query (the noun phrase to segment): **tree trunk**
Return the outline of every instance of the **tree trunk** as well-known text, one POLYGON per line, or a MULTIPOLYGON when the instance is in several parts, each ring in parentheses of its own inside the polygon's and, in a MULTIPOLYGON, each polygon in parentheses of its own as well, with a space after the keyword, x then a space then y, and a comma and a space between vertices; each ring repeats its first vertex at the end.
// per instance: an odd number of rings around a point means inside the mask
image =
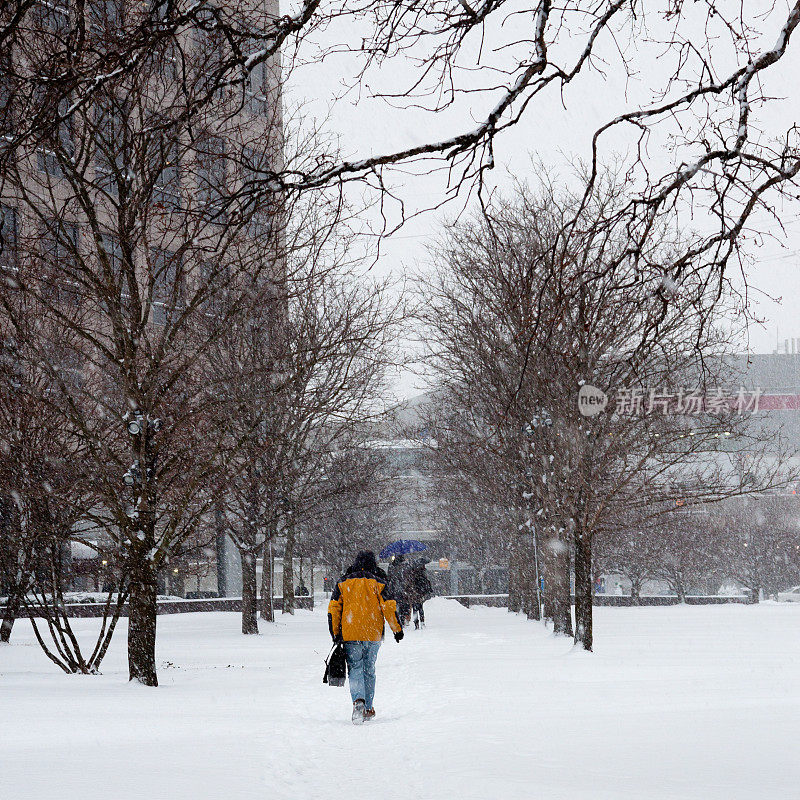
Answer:
POLYGON ((129 678, 148 686, 158 686, 155 656, 156 633, 157 591, 157 577, 152 562, 143 554, 136 559, 131 574, 129 606, 128 651, 129 678))
POLYGON ((22 595, 18 592, 11 592, 8 598, 8 603, 4 611, 2 623, 0 626, 0 642, 5 643, 9 642, 14 624, 19 614, 22 602, 22 595))
POLYGON ((526 549, 526 592, 529 596, 528 603, 528 610, 527 614, 528 618, 537 621, 541 621, 542 617, 542 612, 540 600, 541 597, 539 589, 539 571, 537 568, 537 562, 538 556, 537 549, 538 543, 533 532, 529 532, 529 537, 528 546, 526 549))
POLYGON ((242 616, 241 625, 243 634, 248 635, 258 634, 257 611, 257 591, 256 560, 254 554, 248 550, 240 551, 242 577, 242 616))
POLYGON ((555 635, 573 636, 570 584, 570 549, 560 538, 553 549, 553 553, 550 563, 550 570, 548 574, 550 585, 549 594, 551 598, 552 607, 553 630, 555 635))
POLYGON ((295 609, 293 564, 294 542, 294 524, 293 517, 289 514, 285 528, 286 540, 283 561, 283 613, 293 614, 295 609))
POLYGON ((508 578, 508 611, 514 613, 519 613, 522 607, 522 603, 519 568, 519 547, 516 541, 512 541, 509 555, 508 578))
POLYGON ((641 605, 641 595, 640 597, 642 581, 636 579, 631 579, 631 600, 632 604, 637 606, 641 605))
POLYGON ((581 525, 577 524, 575 530, 575 624, 574 641, 586 650, 591 652, 593 646, 592 615, 591 541, 589 533, 583 530, 581 525))
POLYGON ((217 557, 217 593, 219 597, 224 597, 228 595, 226 564, 226 557, 228 541, 223 504, 220 497, 215 504, 214 511, 217 557))
POLYGON ((571 607, 571 603, 562 599, 555 599, 553 605, 553 630, 554 634, 568 637, 573 637, 573 629, 571 607))
POLYGON ((535 578, 529 582, 528 586, 526 602, 526 615, 529 620, 541 621, 541 609, 536 592, 535 583, 535 578))
MULTIPOLYGON (((543 614, 543 621, 548 622, 554 622, 554 616, 555 612, 554 599, 549 589, 548 592, 542 596, 543 614)), ((546 581, 545 585, 549 587, 550 583, 546 581)))
POLYGON ((315 607, 314 596, 315 592, 314 587, 314 562, 313 558, 309 557, 310 571, 310 585, 308 586, 309 590, 310 602, 312 611, 315 607))
POLYGON ((554 581, 554 551, 551 546, 552 542, 551 534, 549 534, 539 542, 540 547, 539 560, 540 575, 543 585, 541 596, 542 604, 542 618, 544 622, 553 621, 554 617, 554 597, 553 593, 554 581))
POLYGON ((530 618, 531 609, 530 606, 530 596, 526 586, 522 586, 520 593, 519 602, 520 604, 519 611, 528 618, 530 618))
POLYGON ((530 587, 531 581, 527 549, 521 544, 518 550, 519 565, 518 566, 518 572, 520 603, 520 610, 530 619, 532 615, 532 608, 530 587))
POLYGON ((263 620, 270 622, 274 622, 274 609, 273 605, 274 589, 273 583, 274 567, 274 561, 272 547, 272 540, 270 539, 264 543, 264 552, 262 566, 261 599, 261 610, 260 615, 263 620))
POLYGON ((679 576, 675 581, 675 588, 679 605, 680 604, 686 604, 686 593, 684 583, 682 579, 679 576))
MULTIPOLYGON (((14 624, 19 615, 25 595, 27 594, 32 576, 31 561, 34 554, 32 548, 26 548, 19 546, 16 553, 16 569, 13 581, 9 584, 7 592, 8 600, 0 629, 0 642, 9 643, 14 624)), ((27 531, 27 515, 22 515, 23 531, 27 531)))

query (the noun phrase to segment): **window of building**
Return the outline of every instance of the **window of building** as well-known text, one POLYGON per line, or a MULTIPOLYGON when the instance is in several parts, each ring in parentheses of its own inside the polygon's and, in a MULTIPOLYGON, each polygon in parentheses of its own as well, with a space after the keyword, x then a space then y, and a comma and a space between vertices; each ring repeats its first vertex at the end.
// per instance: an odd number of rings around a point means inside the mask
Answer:
POLYGON ((165 325, 175 311, 183 308, 185 301, 183 266, 180 256, 170 251, 159 248, 151 248, 151 262, 153 286, 153 303, 152 322, 157 325, 165 325))
POLYGON ((95 147, 95 166, 98 184, 108 191, 117 194, 119 181, 124 179, 127 164, 126 149, 125 124, 123 110, 115 98, 106 98, 99 102, 96 109, 95 147))
POLYGON ((89 0, 88 7, 90 24, 96 30, 116 35, 123 26, 125 21, 125 4, 124 0, 89 0))
MULTIPOLYGON (((126 277, 122 273, 122 250, 120 242, 118 238, 110 234, 103 234, 101 237, 102 245, 108 258, 113 277, 114 295, 115 293, 114 302, 116 302, 117 290, 123 312, 127 309, 130 299, 129 288, 126 282, 126 277)), ((107 311, 109 307, 104 303, 107 311)))
POLYGON ((264 179, 267 175, 269 164, 267 156, 262 152, 253 148, 245 146, 242 151, 242 180, 245 185, 252 184, 264 179))
POLYGON ((103 234, 101 237, 102 244, 109 261, 111 269, 115 279, 119 279, 122 269, 122 250, 119 240, 116 236, 109 234, 103 234))
MULTIPOLYGON (((147 58, 152 69, 157 72, 168 82, 176 81, 179 76, 179 67, 178 69, 180 51, 173 37, 167 36, 152 49, 147 58)), ((165 22, 168 17, 168 0, 150 0, 149 7, 150 19, 154 25, 165 22)), ((143 5, 147 4, 143 1, 143 5)))
POLYGON ((74 151, 71 117, 66 117, 70 103, 69 98, 62 98, 58 105, 57 112, 58 118, 55 136, 55 141, 50 147, 46 141, 37 152, 37 163, 40 170, 54 176, 60 177, 62 173, 59 157, 71 158, 74 151))
POLYGON ((79 240, 77 224, 56 220, 52 220, 43 226, 40 239, 40 248, 43 261, 42 280, 42 295, 45 300, 53 304, 77 305, 80 300, 80 291, 78 263, 78 248, 79 240))
POLYGON ((6 47, 0 55, 0 138, 11 133, 15 130, 14 108, 15 88, 15 80, 13 76, 14 65, 11 56, 10 47, 6 47))
POLYGON ((34 8, 34 14, 39 27, 45 31, 61 36, 69 32, 70 24, 70 4, 69 0, 38 0, 34 8))
POLYGON ((231 280, 231 275, 229 267, 209 260, 204 260, 199 263, 198 276, 200 283, 197 290, 204 292, 206 297, 202 305, 206 312, 212 314, 221 310, 225 304, 225 299, 231 280))
POLYGON ((9 270, 14 270, 17 266, 18 241, 17 218, 16 210, 12 207, 0 203, 0 269, 9 270))
POLYGON ((224 140, 215 136, 207 136, 199 146, 196 153, 197 181, 198 198, 208 218, 218 222, 223 223, 226 217, 227 177, 227 167, 226 148, 224 140))
POLYGON ((165 21, 167 18, 168 4, 168 0, 150 0, 150 12, 154 20, 161 22, 165 21))
POLYGON ((270 235, 272 228, 272 210, 269 200, 270 195, 266 188, 266 182, 269 175, 269 160, 266 154, 249 147, 244 147, 242 153, 242 178, 246 198, 245 213, 248 218, 247 225, 248 233, 254 238, 265 238, 270 235))
POLYGON ((180 75, 180 49, 174 40, 170 39, 166 39, 153 50, 149 56, 151 65, 166 82, 171 84, 177 81, 180 75))
POLYGON ((151 155, 151 168, 160 172, 155 182, 154 197, 155 204, 169 208, 180 208, 180 172, 179 143, 176 138, 177 134, 174 127, 170 127, 168 121, 161 119, 153 119, 154 133, 150 143, 151 155))
POLYGON ((217 20, 214 10, 210 8, 206 8, 199 11, 196 17, 198 26, 194 32, 195 61, 199 68, 197 75, 197 85, 208 90, 213 89, 223 75, 226 57, 229 51, 227 40, 224 34, 217 26, 217 20))
POLYGON ((269 102, 268 98, 269 86, 269 73, 266 61, 254 66, 249 72, 246 77, 245 84, 245 106, 252 114, 267 115, 269 112, 269 102))

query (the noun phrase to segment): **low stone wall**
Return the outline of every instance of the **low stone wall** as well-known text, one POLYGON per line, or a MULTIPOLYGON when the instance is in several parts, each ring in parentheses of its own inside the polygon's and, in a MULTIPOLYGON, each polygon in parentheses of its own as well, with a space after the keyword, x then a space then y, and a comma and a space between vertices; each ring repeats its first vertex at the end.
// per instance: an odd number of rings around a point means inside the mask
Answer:
POLYGON ((445 596, 445 599, 452 599, 457 601, 468 608, 472 605, 480 605, 492 607, 499 607, 506 608, 508 604, 508 594, 500 594, 498 595, 455 595, 445 596))
MULTIPOLYGON (((643 606, 670 606, 680 604, 676 595, 642 595, 635 601, 630 595, 604 595, 600 594, 593 597, 593 605, 600 606, 632 607, 643 606)), ((446 599, 454 599, 466 607, 474 605, 480 605, 492 607, 507 607, 508 599, 507 593, 499 595, 464 595, 446 596, 446 599)), ((743 595, 721 596, 686 596, 686 605, 747 604, 749 597, 743 595)))
MULTIPOLYGON (((242 612, 242 598, 208 598, 206 599, 165 600, 157 602, 157 615, 218 611, 242 612)), ((84 618, 101 617, 104 611, 105 603, 67 603, 66 608, 68 617, 84 618)), ((313 610, 313 598, 307 597, 295 597, 295 608, 307 610, 313 610)), ((42 616, 41 610, 26 608, 21 610, 19 617, 42 616)), ((283 611, 283 597, 275 597, 273 601, 274 610, 283 611)), ((122 616, 128 616, 127 604, 123 606, 122 616)), ((0 617, 4 609, 0 606, 0 617)), ((259 610, 262 602, 259 601, 259 610)))
MULTIPOLYGON (((601 595, 594 595, 593 602, 594 606, 617 606, 626 607, 649 606, 671 606, 679 604, 678 597, 673 595, 643 595, 636 600, 628 595, 601 595)), ((746 595, 699 596, 687 595, 684 602, 688 605, 708 605, 737 604, 746 604, 750 601, 746 595)))
MULTIPOLYGON (((204 599, 178 599, 157 601, 157 611, 158 615, 217 611, 234 612, 242 612, 242 598, 206 598, 204 599)), ((670 606, 678 604, 678 597, 665 595, 641 596, 636 603, 629 595, 595 595, 593 601, 595 606, 633 607, 638 606, 670 606)), ((448 595, 444 599, 453 599, 468 608, 474 605, 506 608, 508 601, 508 594, 495 595, 448 595)), ((686 596, 686 605, 746 604, 750 598, 742 595, 732 596, 686 596)), ((71 603, 66 605, 68 617, 102 617, 104 603, 71 603)), ((307 597, 295 597, 295 608, 305 610, 313 610, 313 598, 307 597)), ((35 609, 21 609, 20 618, 42 615, 35 609)), ((283 611, 283 597, 275 597, 272 605, 276 611, 283 611)), ((128 610, 125 604, 121 616, 127 616, 128 610)), ((4 609, 0 605, 0 618, 4 609)))

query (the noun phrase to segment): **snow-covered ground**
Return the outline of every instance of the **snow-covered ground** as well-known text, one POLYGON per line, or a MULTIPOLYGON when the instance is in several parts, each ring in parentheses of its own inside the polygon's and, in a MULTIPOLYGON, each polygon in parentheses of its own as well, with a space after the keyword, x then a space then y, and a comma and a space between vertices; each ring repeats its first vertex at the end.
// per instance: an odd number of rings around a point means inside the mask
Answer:
MULTIPOLYGON (((27 622, 19 623, 11 645, 0 648, 0 796, 5 800, 211 800, 328 798, 402 800, 606 799, 612 800, 794 798, 800 790, 800 605, 596 609, 596 654, 580 653, 535 625, 498 609, 466 608, 441 598, 427 604, 427 630, 409 631, 403 643, 386 640, 378 659, 377 719, 359 728, 349 724, 349 692, 320 683, 328 645, 324 609, 283 617, 256 638, 239 635, 237 614, 213 613, 159 617, 160 688, 153 690, 126 682, 123 620, 101 677, 67 677, 55 670, 38 650, 27 622)), ((77 620, 82 631, 98 621, 77 620)))

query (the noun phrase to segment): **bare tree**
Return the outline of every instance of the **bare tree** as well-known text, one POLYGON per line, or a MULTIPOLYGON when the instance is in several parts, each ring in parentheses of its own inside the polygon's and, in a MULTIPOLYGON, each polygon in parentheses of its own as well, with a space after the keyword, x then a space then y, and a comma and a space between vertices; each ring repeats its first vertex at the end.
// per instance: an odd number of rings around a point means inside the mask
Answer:
POLYGON ((657 577, 660 559, 663 552, 661 539, 655 532, 652 525, 642 524, 638 526, 631 526, 631 521, 620 518, 612 524, 601 527, 597 532, 597 545, 595 549, 595 563, 600 574, 619 573, 630 581, 630 594, 632 603, 638 605, 641 599, 642 588, 646 582, 657 577))
POLYGON ((330 568, 343 572, 359 550, 374 549, 378 542, 385 541, 389 532, 396 527, 391 483, 385 473, 385 454, 369 440, 365 439, 363 430, 340 444, 338 449, 330 454, 325 478, 302 519, 302 549, 330 568))
POLYGON ((272 579, 272 544, 280 532, 283 542, 283 611, 294 611, 293 553, 300 525, 343 490, 346 481, 331 474, 340 466, 340 450, 356 447, 357 432, 379 411, 378 401, 385 384, 385 373, 394 356, 393 336, 402 315, 402 304, 388 294, 387 282, 373 283, 358 275, 359 261, 339 201, 318 196, 309 203, 297 203, 288 219, 284 234, 285 270, 280 280, 266 281, 260 302, 246 304, 246 314, 230 316, 226 334, 218 339, 210 364, 210 379, 227 406, 226 437, 240 443, 223 503, 226 526, 242 560, 243 594, 242 633, 257 633, 256 594, 256 558, 264 551, 263 579, 272 579))
POLYGON ((518 465, 479 445, 482 435, 474 426, 472 417, 444 392, 433 392, 431 401, 423 412, 422 423, 430 435, 427 440, 429 457, 433 466, 434 483, 440 502, 435 512, 438 519, 437 528, 444 532, 445 542, 453 553, 475 565, 478 570, 480 591, 485 591, 484 580, 486 569, 506 562, 511 567, 509 608, 520 610, 526 605, 516 593, 519 583, 513 574, 522 563, 521 554, 514 546, 518 539, 518 530, 523 521, 524 505, 518 465))
MULTIPOLYGON (((556 629, 568 628, 569 548, 574 550, 576 616, 575 639, 588 650, 592 645, 592 539, 596 529, 627 507, 685 497, 743 491, 742 475, 733 458, 718 453, 721 442, 744 434, 745 421, 725 399, 712 410, 710 401, 687 415, 686 396, 711 396, 731 381, 724 359, 730 338, 714 325, 725 306, 717 291, 710 291, 703 270, 686 273, 681 283, 670 283, 660 264, 673 262, 692 242, 664 224, 635 257, 630 256, 630 230, 616 211, 625 201, 626 181, 609 172, 602 183, 595 182, 591 197, 557 188, 544 176, 535 190, 522 186, 511 201, 497 200, 480 218, 453 227, 437 252, 438 276, 425 288, 430 301, 423 314, 431 347, 431 361, 449 401, 471 417, 476 443, 517 468, 530 507, 524 534, 555 545, 558 595, 556 629), (612 398, 608 412, 588 417, 580 412, 579 391, 583 385, 603 387, 612 398)), ((757 480, 764 486, 787 479, 766 462, 757 480)), ((528 538, 527 548, 539 567, 536 543, 528 538)))
POLYGON ((679 602, 684 603, 689 592, 707 593, 707 583, 719 577, 721 564, 715 556, 720 544, 718 532, 708 525, 706 520, 707 512, 697 509, 694 513, 676 512, 668 515, 657 522, 649 533, 659 548, 658 558, 653 564, 653 577, 663 579, 676 594, 679 602))
POLYGON ((740 582, 749 589, 751 602, 758 603, 761 593, 775 593, 797 582, 800 577, 800 540, 796 520, 796 495, 773 495, 737 498, 710 510, 718 544, 716 553, 720 570, 723 574, 740 582))
POLYGON ((63 340, 53 336, 49 321, 35 300, 18 289, 14 270, 5 265, 6 305, 14 308, 14 328, 5 317, 0 317, 3 346, 0 373, 0 477, 3 490, 3 534, 0 544, 0 566, 9 595, 0 632, 1 641, 9 641, 15 619, 23 608, 28 612, 38 642, 49 659, 66 672, 96 673, 108 648, 127 595, 125 563, 118 563, 119 587, 107 586, 108 594, 96 640, 90 653, 85 656, 70 623, 64 597, 64 584, 71 579, 71 552, 74 541, 99 551, 103 535, 88 522, 97 499, 91 474, 86 471, 86 449, 64 409, 70 398, 62 390, 62 386, 80 381, 79 374, 71 373, 63 340), (61 366, 58 382, 43 368, 38 356, 42 338, 50 340, 53 360, 61 366), (35 618, 40 615, 46 619, 47 634, 43 635, 35 618))
MULTIPOLYGON (((69 516, 64 514, 62 507, 52 509, 47 528, 50 534, 41 547, 41 558, 30 585, 30 596, 26 596, 26 606, 30 612, 31 623, 36 639, 47 657, 67 674, 97 674, 101 663, 106 654, 129 593, 125 562, 116 564, 120 583, 104 587, 106 598, 102 611, 100 625, 90 649, 85 651, 72 627, 64 593, 64 582, 69 579, 69 570, 64 562, 73 541, 69 516), (36 619, 40 615, 44 617, 49 635, 49 643, 42 634, 36 619)), ((98 549, 104 556, 111 557, 112 553, 98 549)))
MULTIPOLYGON (((4 284, 4 307, 14 309, 16 325, 0 313, 0 499, 2 534, 0 541, 0 575, 8 598, 0 631, 0 640, 9 641, 14 622, 45 563, 54 540, 58 539, 61 547, 69 547, 68 538, 73 525, 79 522, 95 497, 82 467, 85 451, 75 429, 70 426, 64 412, 64 398, 58 384, 39 361, 37 343, 51 331, 39 305, 19 291, 17 280, 17 256, 14 220, 10 209, 4 209, 5 247, 0 248, 0 277, 4 284)), ((53 356, 63 357, 68 351, 63 339, 52 341, 53 356)), ((66 382, 75 381, 65 362, 60 378, 66 382)))

